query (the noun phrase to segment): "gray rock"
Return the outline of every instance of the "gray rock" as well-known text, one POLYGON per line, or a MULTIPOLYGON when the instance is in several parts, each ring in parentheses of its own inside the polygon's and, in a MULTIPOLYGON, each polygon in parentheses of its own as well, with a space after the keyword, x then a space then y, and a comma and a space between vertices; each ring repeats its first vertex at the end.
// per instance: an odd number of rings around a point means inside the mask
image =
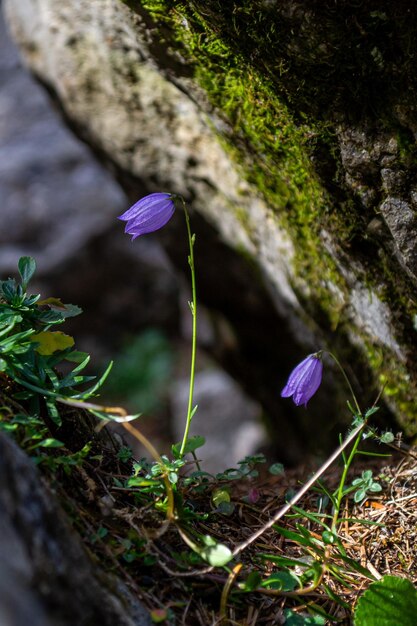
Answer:
POLYGON ((407 202, 399 198, 389 196, 380 204, 380 210, 391 233, 401 263, 405 270, 410 273, 417 285, 417 210, 407 202))
POLYGON ((52 108, 49 100, 30 75, 21 66, 17 51, 10 41, 0 11, 0 219, 3 225, 0 231, 0 266, 2 273, 15 271, 18 258, 24 254, 36 257, 40 274, 45 274, 64 264, 86 245, 89 240, 109 228, 126 205, 124 194, 103 169, 95 162, 87 148, 68 131, 52 108))
POLYGON ((151 621, 144 607, 127 589, 123 583, 105 575, 98 567, 90 561, 79 539, 72 529, 52 495, 42 483, 35 466, 17 446, 0 432, 0 606, 2 626, 67 626, 95 624, 129 626, 150 626, 151 621))

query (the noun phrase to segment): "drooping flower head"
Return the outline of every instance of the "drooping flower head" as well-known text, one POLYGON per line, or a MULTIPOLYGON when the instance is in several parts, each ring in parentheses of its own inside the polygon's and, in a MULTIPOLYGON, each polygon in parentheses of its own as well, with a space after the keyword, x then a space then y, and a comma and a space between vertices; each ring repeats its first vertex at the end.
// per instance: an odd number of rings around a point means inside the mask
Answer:
POLYGON ((132 241, 141 235, 156 231, 164 226, 171 218, 175 210, 175 206, 172 195, 167 193, 154 193, 143 197, 117 219, 127 222, 125 229, 125 233, 132 235, 132 241))
POLYGON ((295 368, 291 373, 285 386, 281 393, 281 397, 293 397, 294 403, 298 406, 302 404, 307 405, 307 403, 316 392, 320 385, 322 380, 323 363, 321 357, 321 351, 310 355, 299 364, 295 368))

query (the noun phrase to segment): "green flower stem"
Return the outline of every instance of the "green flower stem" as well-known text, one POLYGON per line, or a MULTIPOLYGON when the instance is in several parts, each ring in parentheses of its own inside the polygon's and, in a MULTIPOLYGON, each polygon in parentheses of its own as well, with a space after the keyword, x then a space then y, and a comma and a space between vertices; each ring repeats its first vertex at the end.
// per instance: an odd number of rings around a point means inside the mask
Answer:
POLYGON ((181 457, 183 456, 188 439, 190 427, 193 415, 193 399, 195 376, 196 347, 197 329, 197 309, 196 286, 195 274, 194 255, 194 248, 195 236, 191 233, 189 216, 183 200, 181 197, 184 210, 189 244, 189 249, 190 253, 188 258, 191 274, 192 296, 192 302, 189 303, 192 316, 192 338, 191 359, 190 374, 189 395, 185 429, 179 455, 181 457))
POLYGON ((358 428, 358 433, 355 439, 349 455, 347 458, 343 455, 344 467, 336 495, 336 500, 332 520, 332 531, 335 533, 342 501, 345 495, 345 486, 348 472, 355 456, 362 437, 362 431, 366 424, 367 420, 363 418, 359 404, 348 377, 343 367, 337 357, 333 353, 328 351, 329 356, 333 359, 343 376, 347 384, 354 402, 357 413, 357 417, 363 421, 358 428))
POLYGON ((349 455, 347 459, 348 460, 344 460, 344 466, 342 474, 339 485, 337 490, 336 501, 333 514, 332 521, 332 531, 336 533, 336 528, 340 511, 342 500, 346 493, 344 489, 348 472, 358 448, 360 442, 362 437, 363 428, 364 428, 366 424, 366 420, 364 420, 357 429, 357 435, 352 447, 349 455))

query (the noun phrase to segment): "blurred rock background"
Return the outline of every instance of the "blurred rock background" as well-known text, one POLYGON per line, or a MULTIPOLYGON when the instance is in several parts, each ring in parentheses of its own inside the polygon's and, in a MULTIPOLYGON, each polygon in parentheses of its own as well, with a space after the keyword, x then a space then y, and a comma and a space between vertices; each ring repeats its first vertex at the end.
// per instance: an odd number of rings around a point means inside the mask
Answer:
MULTIPOLYGON (((92 369, 96 374, 112 357, 116 362, 108 387, 103 392, 103 400, 120 402, 133 412, 144 412, 143 427, 162 451, 176 438, 181 438, 188 390, 189 319, 186 283, 171 264, 155 236, 151 235, 132 244, 116 217, 128 207, 129 201, 111 175, 100 166, 91 151, 70 132, 48 95, 26 70, 5 25, 0 4, 0 222, 0 276, 4 278, 15 273, 18 259, 23 255, 32 255, 37 260, 38 270, 32 288, 46 296, 52 295, 81 306, 85 312, 68 325, 68 331, 74 334, 78 348, 92 353, 92 369)), ((221 470, 256 450, 265 440, 258 404, 246 396, 235 382, 202 351, 200 355, 201 368, 196 381, 196 402, 200 406, 193 427, 195 433, 204 434, 209 442, 205 467, 209 471, 221 470)), ((203 342, 210 341, 210 323, 203 310, 200 336, 203 342)))

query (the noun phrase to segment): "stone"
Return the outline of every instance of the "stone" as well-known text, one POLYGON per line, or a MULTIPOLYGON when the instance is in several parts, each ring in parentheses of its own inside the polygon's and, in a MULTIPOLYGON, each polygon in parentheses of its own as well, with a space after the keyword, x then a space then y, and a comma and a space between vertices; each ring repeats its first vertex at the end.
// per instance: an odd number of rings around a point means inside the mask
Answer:
POLYGON ((4 23, 0 16, 0 171, 0 218, 7 227, 0 230, 0 265, 2 274, 15 271, 18 259, 23 253, 36 257, 39 271, 41 275, 55 270, 82 249, 92 237, 104 232, 114 220, 115 215, 125 206, 126 201, 121 190, 92 158, 87 148, 66 129, 52 109, 47 97, 30 76, 21 68, 17 52, 8 38, 4 23))
POLYGON ((400 261, 405 270, 409 272, 417 285, 417 211, 409 205, 410 203, 398 198, 388 196, 380 205, 380 210, 391 233, 399 256, 400 261))
POLYGON ((49 490, 43 484, 34 464, 16 444, 0 432, 0 599, 2 626, 24 626, 29 623, 34 626, 68 626, 98 623, 109 626, 116 623, 122 626, 151 626, 151 620, 146 610, 122 582, 108 576, 90 561, 82 544, 49 490))
MULTIPOLYGON (((391 420, 390 410, 410 436, 417 433, 414 386, 417 360, 412 322, 416 304, 414 296, 414 237, 406 243, 404 233, 411 221, 393 219, 395 202, 410 203, 414 189, 415 78, 407 54, 415 39, 410 31, 412 19, 397 20, 393 5, 384 0, 384 11, 377 13, 349 4, 346 17, 324 5, 295 0, 285 5, 256 1, 231 15, 231 6, 209 0, 171 9, 170 4, 142 2, 129 6, 116 0, 55 3, 50 0, 6 1, 10 25, 30 67, 60 103, 73 128, 110 165, 132 201, 145 191, 170 191, 183 194, 189 203, 203 261, 199 268, 200 298, 212 313, 218 333, 211 349, 218 359, 262 405, 283 431, 287 451, 310 443, 319 419, 321 438, 343 404, 337 385, 331 394, 332 402, 311 405, 310 421, 275 398, 278 386, 302 355, 327 345, 347 356, 361 385, 365 404, 372 403, 383 380, 390 380, 390 393, 385 396, 385 419, 391 420), (369 287, 379 312, 374 317, 364 295, 369 287), (382 37, 381 28, 395 30, 397 24, 403 37, 382 37), (390 44, 395 39, 403 64, 394 63, 390 44), (382 233, 367 227, 382 213, 382 233)), ((178 215, 160 235, 173 264, 186 270, 178 215)))

